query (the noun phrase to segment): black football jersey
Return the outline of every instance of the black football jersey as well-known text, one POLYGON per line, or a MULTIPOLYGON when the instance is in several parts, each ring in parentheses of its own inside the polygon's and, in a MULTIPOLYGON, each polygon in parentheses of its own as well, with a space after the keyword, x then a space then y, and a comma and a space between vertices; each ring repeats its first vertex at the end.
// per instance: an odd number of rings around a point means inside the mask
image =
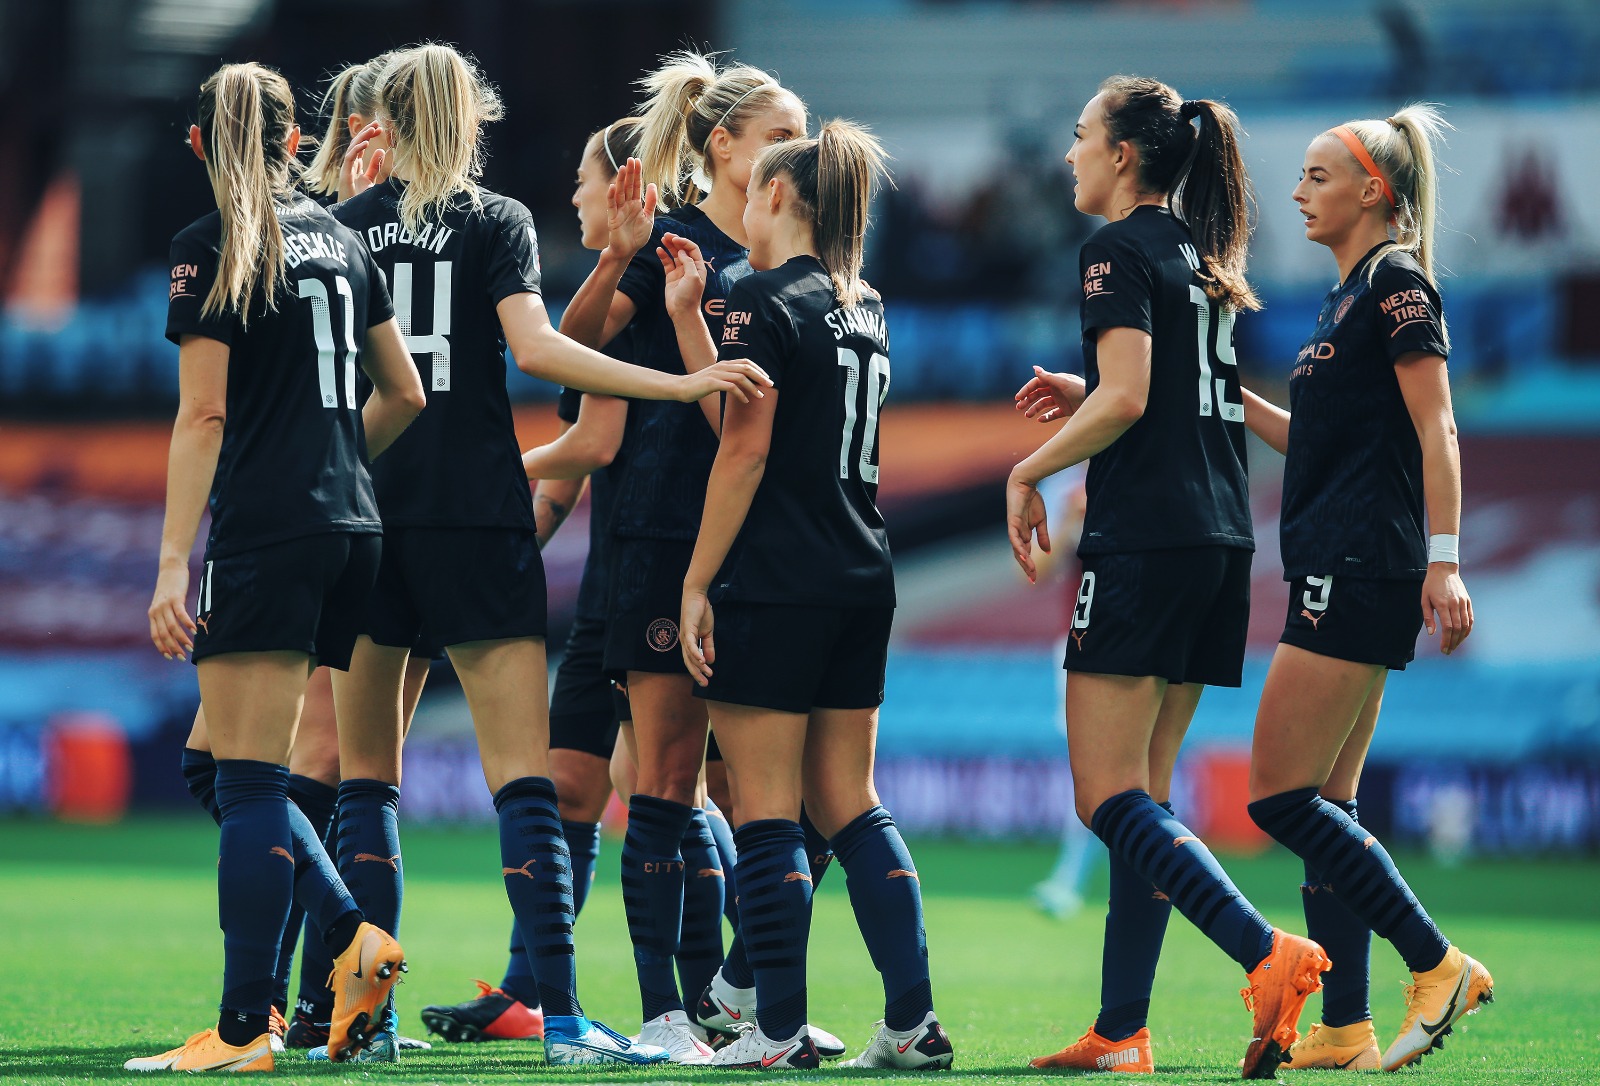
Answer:
MULTIPOLYGON (((629 464, 620 480, 614 523, 616 533, 626 537, 689 540, 697 537, 707 481, 718 443, 699 404, 644 400, 631 405, 625 442, 629 464)), ((702 298, 702 311, 714 343, 721 339, 725 301, 731 286, 751 273, 747 251, 716 227, 698 207, 686 207, 656 219, 650 242, 640 250, 624 273, 618 288, 635 304, 633 359, 637 364, 673 374, 685 373, 673 323, 664 305, 665 275, 655 250, 663 233, 674 233, 697 243, 711 268, 702 298)))
POLYGON ((536 233, 529 211, 517 201, 484 190, 480 210, 459 195, 449 209, 414 237, 399 222, 398 207, 405 183, 392 179, 342 203, 332 213, 362 239, 387 280, 396 316, 427 393, 428 406, 376 464, 372 475, 384 525, 534 527, 530 490, 524 473, 506 385, 506 342, 495 306, 512 294, 541 292, 536 233))
MULTIPOLYGON (((610 554, 617 482, 625 470, 627 449, 623 446, 608 466, 591 473, 589 477, 590 518, 589 523, 589 548, 582 571, 575 609, 577 617, 605 620, 608 612, 610 554)), ((576 423, 581 407, 582 391, 565 388, 558 403, 558 414, 564 421, 576 423)), ((605 346, 604 353, 623 362, 631 362, 632 324, 605 346)), ((629 415, 637 409, 637 401, 629 401, 629 415)))
POLYGON ((350 231, 305 197, 295 193, 276 202, 277 219, 285 237, 287 283, 271 309, 261 288, 251 300, 247 326, 236 312, 203 317, 201 311, 218 271, 221 215, 213 211, 180 232, 171 243, 167 337, 177 344, 184 335, 203 336, 229 345, 225 427, 209 501, 212 520, 206 552, 214 558, 305 535, 336 531, 366 533, 381 531, 368 464, 357 389, 358 356, 368 328, 392 317, 389 296, 369 254, 350 231))
POLYGON ((1323 301, 1315 331, 1299 352, 1290 380, 1291 415, 1283 491, 1280 542, 1286 577, 1335 575, 1422 580, 1427 570, 1421 446, 1398 383, 1394 363, 1407 352, 1448 355, 1439 295, 1410 254, 1391 251, 1371 270, 1376 248, 1323 301))
POLYGON ((837 303, 830 278, 817 258, 802 255, 773 270, 752 275, 736 284, 729 296, 719 352, 721 359, 750 359, 769 373, 779 394, 765 470, 743 526, 713 585, 712 599, 820 606, 894 606, 894 580, 884 521, 876 505, 879 470, 878 421, 890 380, 887 330, 881 300, 868 294, 852 309, 837 303))
POLYGON ((1210 545, 1254 548, 1248 497, 1244 411, 1233 344, 1234 311, 1206 297, 1198 270, 1202 266, 1188 231, 1164 208, 1146 205, 1096 231, 1081 249, 1083 347, 1088 392, 1099 386, 1096 334, 1118 326, 1143 330, 1151 335, 1151 374, 1144 415, 1110 445, 1090 459, 1086 479, 1088 501, 1079 555, 1210 545))

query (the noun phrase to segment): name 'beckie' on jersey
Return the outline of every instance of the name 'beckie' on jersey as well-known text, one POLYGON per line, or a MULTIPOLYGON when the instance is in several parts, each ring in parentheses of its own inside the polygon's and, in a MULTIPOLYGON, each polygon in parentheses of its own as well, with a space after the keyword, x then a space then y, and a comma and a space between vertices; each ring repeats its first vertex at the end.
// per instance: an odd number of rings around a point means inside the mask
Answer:
POLYGON ((752 360, 770 375, 778 392, 769 451, 762 479, 741 531, 713 585, 712 600, 852 607, 894 606, 894 580, 884 521, 875 503, 879 473, 878 423, 890 381, 887 331, 881 300, 869 293, 853 309, 839 306, 829 274, 815 257, 798 255, 778 268, 743 278, 729 293, 719 358, 752 360))

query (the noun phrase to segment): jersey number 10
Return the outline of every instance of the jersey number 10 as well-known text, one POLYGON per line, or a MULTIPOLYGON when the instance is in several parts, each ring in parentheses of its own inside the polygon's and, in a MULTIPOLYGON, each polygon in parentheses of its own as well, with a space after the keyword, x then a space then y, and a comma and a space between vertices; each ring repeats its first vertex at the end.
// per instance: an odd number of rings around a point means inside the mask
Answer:
MULTIPOLYGON (((874 352, 866 361, 866 409, 860 451, 857 464, 861 481, 874 484, 878 483, 879 469, 871 460, 875 449, 880 409, 887 395, 890 377, 888 357, 874 352)), ((838 348, 838 365, 846 369, 843 397, 844 418, 839 461, 839 479, 849 479, 851 464, 850 453, 858 419, 857 399, 862 369, 862 354, 854 348, 838 348)))
POLYGON ((1212 355, 1209 343, 1212 325, 1216 324, 1215 359, 1224 366, 1238 367, 1233 342, 1234 310, 1209 298, 1201 287, 1191 283, 1190 296, 1198 315, 1197 329, 1199 414, 1205 417, 1219 415, 1225 421, 1244 423, 1244 404, 1229 402, 1226 397, 1226 378, 1221 376, 1214 377, 1210 362, 1212 355))

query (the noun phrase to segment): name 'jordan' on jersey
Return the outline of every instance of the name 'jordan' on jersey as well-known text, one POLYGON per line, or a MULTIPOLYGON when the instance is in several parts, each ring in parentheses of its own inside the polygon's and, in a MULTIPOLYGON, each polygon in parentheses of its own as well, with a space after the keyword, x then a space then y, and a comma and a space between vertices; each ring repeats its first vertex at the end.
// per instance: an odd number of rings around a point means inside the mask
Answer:
POLYGON ((292 538, 327 532, 375 533, 381 530, 368 467, 357 389, 358 354, 368 329, 392 317, 389 296, 370 256, 352 233, 304 196, 296 194, 274 204, 285 241, 287 286, 270 309, 259 286, 251 301, 247 328, 235 312, 202 317, 202 308, 217 274, 221 236, 221 214, 214 211, 178 233, 171 244, 169 304, 165 335, 176 344, 189 334, 229 345, 225 425, 210 497, 211 524, 206 553, 213 559, 292 538))
MULTIPOLYGON (((718 443, 699 404, 652 400, 631 402, 624 445, 630 463, 619 484, 613 528, 618 536, 691 541, 697 538, 709 474, 718 443)), ((700 307, 714 343, 720 341, 725 300, 732 285, 751 273, 746 250, 716 227, 697 206, 675 209, 669 218, 658 216, 649 242, 635 255, 617 288, 635 304, 633 362, 673 375, 685 373, 673 322, 664 305, 665 273, 656 252, 662 234, 673 233, 696 243, 710 268, 700 307)))
POLYGON ((1079 550, 1081 555, 1212 545, 1254 548, 1248 493, 1243 402, 1233 344, 1234 311, 1206 296, 1198 270, 1202 265, 1188 232, 1165 208, 1142 204, 1123 219, 1100 227, 1083 246, 1079 257, 1083 288, 1081 318, 1087 387, 1090 393, 1100 384, 1096 334, 1121 326, 1149 332, 1153 348, 1148 396, 1144 414, 1113 443, 1090 459, 1087 475, 1088 502, 1079 550))
POLYGON ((427 393, 427 407, 375 465, 372 477, 385 526, 497 526, 534 528, 531 496, 523 469, 506 386, 506 341, 495 306, 516 293, 541 293, 536 233, 529 211, 517 201, 483 190, 481 211, 459 194, 448 209, 414 238, 399 222, 398 207, 405 183, 391 179, 338 206, 333 213, 360 237, 387 279, 399 323, 427 393))
POLYGON ((878 422, 890 381, 887 332, 881 300, 867 293, 853 309, 838 304, 830 277, 815 256, 797 256, 780 267, 742 279, 730 293, 719 352, 721 359, 750 359, 772 376, 778 397, 764 473, 743 526, 713 585, 712 599, 822 606, 877 607, 895 605, 894 579, 884 521, 876 505, 879 470, 878 422))
POLYGON ((1279 538, 1287 578, 1341 574, 1374 578, 1423 579, 1427 570, 1421 445, 1399 386, 1395 365, 1406 353, 1449 354, 1438 294, 1411 255, 1391 250, 1372 271, 1375 247, 1323 301, 1316 330, 1299 352, 1290 380, 1291 413, 1279 538))

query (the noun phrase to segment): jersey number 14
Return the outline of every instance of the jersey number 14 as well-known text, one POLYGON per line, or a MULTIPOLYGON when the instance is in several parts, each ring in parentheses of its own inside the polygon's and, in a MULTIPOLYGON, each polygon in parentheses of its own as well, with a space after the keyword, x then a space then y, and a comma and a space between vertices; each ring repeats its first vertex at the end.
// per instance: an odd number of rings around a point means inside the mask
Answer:
MULTIPOLYGON (((887 395, 890 377, 888 357, 875 353, 865 360, 865 415, 859 455, 855 460, 862 482, 877 484, 879 475, 878 465, 871 463, 876 444, 880 409, 887 395)), ((853 348, 838 348, 838 365, 846 369, 843 396, 844 415, 839 460, 839 479, 849 479, 851 466, 851 452, 858 420, 857 399, 863 371, 863 355, 853 348)))

